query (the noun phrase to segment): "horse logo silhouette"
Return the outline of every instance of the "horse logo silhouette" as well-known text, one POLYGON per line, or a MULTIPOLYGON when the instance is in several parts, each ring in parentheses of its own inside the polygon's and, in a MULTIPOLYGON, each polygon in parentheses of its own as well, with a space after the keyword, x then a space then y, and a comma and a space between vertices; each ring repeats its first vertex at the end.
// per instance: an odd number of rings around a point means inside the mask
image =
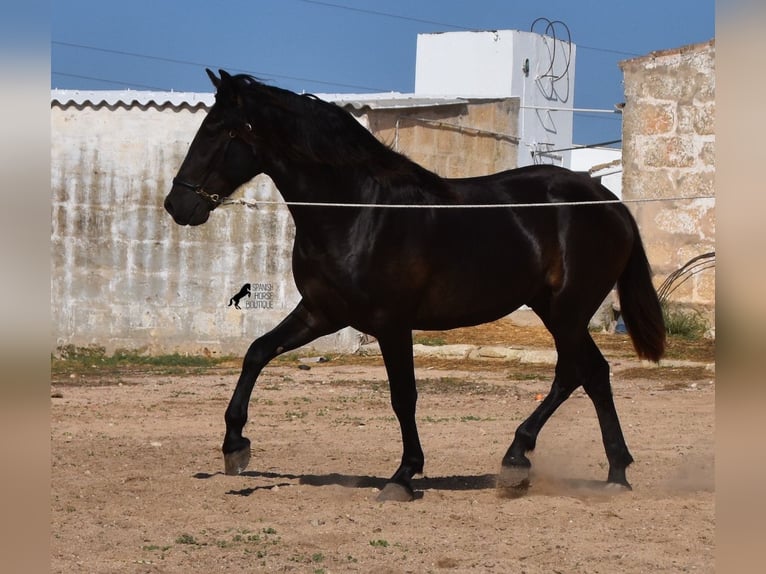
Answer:
POLYGON ((234 295, 229 301, 227 306, 231 306, 233 304, 236 309, 241 310, 241 308, 239 305, 240 300, 245 296, 250 297, 251 293, 251 284, 246 282, 242 287, 237 294, 234 295))

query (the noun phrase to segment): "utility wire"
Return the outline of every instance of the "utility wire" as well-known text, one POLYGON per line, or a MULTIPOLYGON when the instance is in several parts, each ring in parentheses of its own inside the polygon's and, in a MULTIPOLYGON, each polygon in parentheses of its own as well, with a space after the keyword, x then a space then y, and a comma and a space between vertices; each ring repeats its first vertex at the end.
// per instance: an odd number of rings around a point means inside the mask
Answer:
POLYGON ((405 16, 374 10, 366 9, 334 3, 316 0, 297 0, 307 4, 321 5, 325 7, 361 13, 374 16, 415 22, 466 31, 470 31, 474 29, 459 25, 405 16))
MULTIPOLYGON (((215 68, 215 65, 132 52, 61 41, 51 41, 52 45, 75 48, 144 59, 182 65, 186 65, 204 68, 215 68)), ((226 69, 233 72, 247 73, 260 78, 271 77, 337 87, 351 88, 371 92, 387 92, 391 90, 384 88, 367 86, 292 76, 281 74, 270 74, 255 72, 239 68, 229 67, 226 69)), ((58 76, 89 80, 136 88, 141 88, 162 91, 169 91, 169 89, 137 83, 75 74, 53 70, 51 73, 58 76)), ((342 6, 312 0, 298 0, 336 7, 342 6)), ((594 50, 609 51, 629 55, 639 55, 631 53, 595 48, 588 48, 594 50)), ((354 9, 360 11, 365 11, 360 9, 354 9)), ((409 18, 399 17, 405 19, 409 18)))
POLYGON ((611 49, 589 46, 580 44, 576 44, 578 50, 582 49, 587 50, 596 51, 634 57, 639 57, 643 55, 643 54, 633 52, 611 49))
POLYGON ((121 81, 76 74, 52 71, 51 74, 54 75, 73 78, 106 83, 125 86, 131 88, 140 88, 155 91, 170 91, 165 88, 130 82, 121 81))
MULTIPOLYGON (((470 31, 477 30, 474 28, 432 20, 417 18, 375 10, 367 9, 319 0, 296 0, 303 3, 321 6, 328 8, 366 14, 372 16, 414 22, 458 30, 470 31)), ((215 65, 185 60, 99 47, 69 42, 57 41, 51 41, 52 45, 83 49, 124 56, 133 57, 182 65, 200 67, 215 68, 215 65)), ((373 92, 384 92, 389 90, 382 88, 335 82, 278 74, 265 74, 233 67, 228 69, 235 72, 247 73, 261 78, 270 77, 330 86, 341 87, 373 92)), ((133 83, 79 75, 54 71, 53 74, 66 77, 70 77, 140 88, 159 89, 154 87, 133 83)), ((582 45, 577 48, 629 56, 640 56, 632 52, 582 45)))
MULTIPOLYGON (((371 16, 382 17, 406 21, 421 23, 459 30, 466 31, 478 31, 478 28, 430 20, 417 18, 375 10, 366 9, 362 8, 318 0, 296 0, 304 3, 317 5, 335 9, 343 10, 371 15, 371 16)), ((589 46, 577 44, 578 49, 583 49, 611 53, 628 56, 641 56, 642 54, 626 51, 589 46)))
MULTIPOLYGON (((216 68, 216 65, 138 53, 60 41, 52 41, 51 44, 67 47, 82 49, 124 56, 140 58, 156 61, 160 61, 174 64, 191 66, 203 68, 216 68)), ((319 80, 315 79, 291 76, 280 74, 271 74, 255 72, 239 68, 229 67, 228 71, 250 74, 262 79, 266 77, 278 78, 332 86, 382 92, 391 91, 386 89, 352 84, 319 80)), ((112 82, 109 80, 102 80, 98 78, 85 78, 95 80, 127 85, 140 85, 121 82, 112 82)), ((71 74, 52 72, 65 76, 75 76, 71 74)))
POLYGON ((571 147, 548 150, 544 153, 550 153, 568 151, 582 149, 587 149, 606 146, 611 145, 622 142, 621 138, 616 140, 613 140, 604 142, 600 142, 591 144, 575 145, 571 147))

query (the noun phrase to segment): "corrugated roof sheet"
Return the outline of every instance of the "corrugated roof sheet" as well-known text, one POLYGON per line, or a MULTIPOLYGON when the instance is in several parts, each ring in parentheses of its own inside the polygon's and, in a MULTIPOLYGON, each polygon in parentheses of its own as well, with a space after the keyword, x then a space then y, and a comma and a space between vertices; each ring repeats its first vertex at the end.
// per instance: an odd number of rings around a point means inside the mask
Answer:
MULTIPOLYGON (((120 108, 126 109, 139 108, 143 110, 151 108, 157 109, 192 110, 209 109, 214 103, 214 93, 141 91, 133 90, 104 90, 94 91, 53 89, 51 93, 51 106, 63 108, 74 107, 81 110, 87 107, 98 109, 105 107, 112 110, 120 108)), ((386 109, 428 107, 446 105, 463 104, 473 99, 457 97, 437 96, 432 97, 394 92, 373 94, 316 94, 317 97, 344 107, 348 106, 358 110, 366 108, 375 109, 386 109)))
POLYGON ((136 107, 142 109, 154 108, 159 109, 187 109, 191 110, 208 109, 214 104, 214 93, 137 91, 133 90, 102 90, 94 91, 53 89, 51 93, 51 105, 64 108, 73 107, 80 109, 90 107, 98 109, 105 107, 111 109, 123 108, 128 109, 136 107))

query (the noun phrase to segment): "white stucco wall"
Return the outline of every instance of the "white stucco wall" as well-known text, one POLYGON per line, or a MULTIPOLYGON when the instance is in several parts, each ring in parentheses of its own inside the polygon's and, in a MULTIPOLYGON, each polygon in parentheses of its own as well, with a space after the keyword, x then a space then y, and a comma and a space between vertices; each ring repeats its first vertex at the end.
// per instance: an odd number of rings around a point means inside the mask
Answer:
MULTIPOLYGON (((163 208, 163 199, 206 112, 166 109, 68 107, 64 109, 54 106, 51 113, 52 262, 52 295, 53 349, 65 345, 105 347, 109 353, 117 349, 144 349, 149 352, 201 352, 243 355, 252 340, 276 326, 300 300, 292 278, 291 257, 294 228, 288 209, 281 206, 262 206, 258 211, 239 206, 218 208, 203 227, 178 227, 163 208), (242 300, 240 311, 226 305, 231 297, 246 282, 263 284, 269 292, 270 308, 245 308, 254 298, 242 300)), ((261 175, 237 194, 250 199, 279 200, 279 195, 270 179, 261 175)), ((359 335, 348 329, 314 344, 315 348, 356 349, 359 335)))

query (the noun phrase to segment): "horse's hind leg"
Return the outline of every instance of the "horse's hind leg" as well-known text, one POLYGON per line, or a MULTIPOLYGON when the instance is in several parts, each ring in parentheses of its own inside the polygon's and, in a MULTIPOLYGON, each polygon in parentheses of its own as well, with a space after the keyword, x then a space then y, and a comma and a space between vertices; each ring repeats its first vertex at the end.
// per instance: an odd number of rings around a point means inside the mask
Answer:
POLYGON ((630 488, 625 476, 625 470, 633 460, 627 448, 616 412, 609 381, 609 366, 586 330, 582 329, 579 335, 568 336, 554 332, 559 357, 556 367, 556 374, 549 394, 527 420, 518 427, 511 445, 503 459, 499 485, 507 490, 507 494, 522 493, 529 484, 528 473, 531 465, 525 453, 534 449, 537 437, 544 424, 553 413, 571 394, 578 386, 582 386, 593 402, 598 418, 609 465, 608 483, 630 488))
POLYGON ((583 382, 583 388, 593 402, 598 418, 609 467, 607 483, 632 489, 626 478, 626 469, 633 461, 626 444, 614 403, 609 374, 609 365, 592 339, 588 334, 586 344, 593 368, 589 376, 583 382))
POLYGON ((550 417, 561 404, 567 399, 578 385, 577 380, 573 373, 572 360, 562 353, 560 347, 554 380, 548 394, 529 417, 518 426, 511 445, 502 460, 501 472, 498 478, 498 486, 507 496, 517 496, 525 493, 529 485, 529 472, 532 464, 526 456, 527 452, 534 450, 539 432, 550 417))
POLYGON ((256 380, 264 366, 273 358, 283 353, 304 345, 321 336, 329 334, 343 327, 332 324, 312 314, 301 302, 278 326, 252 343, 245 356, 241 374, 225 414, 226 431, 222 449, 224 456, 226 474, 238 474, 246 468, 250 458, 250 441, 241 434, 247 419, 248 405, 256 380))

